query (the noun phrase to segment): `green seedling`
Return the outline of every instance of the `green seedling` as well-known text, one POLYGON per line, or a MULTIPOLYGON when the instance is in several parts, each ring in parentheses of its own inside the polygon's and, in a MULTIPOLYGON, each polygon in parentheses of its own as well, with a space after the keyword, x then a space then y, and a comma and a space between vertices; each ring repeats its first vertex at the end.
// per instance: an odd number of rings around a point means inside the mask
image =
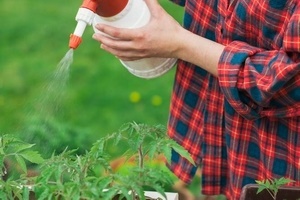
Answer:
MULTIPOLYGON (((164 169, 153 166, 153 161, 158 155, 164 155, 166 162, 170 162, 172 149, 194 164, 192 159, 187 151, 173 140, 168 137, 164 126, 152 126, 143 124, 132 123, 124 124, 118 131, 100 139, 93 144, 92 147, 83 154, 76 154, 77 149, 69 150, 67 149, 61 153, 57 154, 53 153, 49 159, 42 159, 38 153, 29 149, 34 145, 21 142, 16 139, 5 136, 0 138, 0 163, 4 163, 5 158, 13 157, 18 165, 24 173, 19 179, 10 178, 0 181, 0 198, 4 200, 22 199, 24 200, 31 199, 33 194, 36 200, 52 199, 69 200, 69 199, 78 200, 100 199, 107 200, 115 199, 138 200, 152 199, 144 196, 144 191, 150 189, 156 191, 166 198, 165 191, 165 185, 172 185, 175 179, 171 172, 164 169), (112 157, 107 149, 124 147, 126 147, 120 156, 125 157, 126 161, 131 159, 131 165, 126 169, 126 173, 122 173, 113 170, 110 164, 112 157), (38 164, 38 174, 34 177, 27 177, 26 174, 27 169, 25 160, 38 164)), ((1 164, 3 176, 6 169, 4 164, 1 164)))
POLYGON ((274 200, 276 200, 277 195, 280 187, 292 182, 294 182, 293 180, 286 178, 282 177, 278 179, 274 178, 275 179, 266 179, 261 181, 257 180, 256 181, 256 182, 259 186, 257 192, 257 194, 263 191, 263 190, 267 190, 268 192, 274 200))

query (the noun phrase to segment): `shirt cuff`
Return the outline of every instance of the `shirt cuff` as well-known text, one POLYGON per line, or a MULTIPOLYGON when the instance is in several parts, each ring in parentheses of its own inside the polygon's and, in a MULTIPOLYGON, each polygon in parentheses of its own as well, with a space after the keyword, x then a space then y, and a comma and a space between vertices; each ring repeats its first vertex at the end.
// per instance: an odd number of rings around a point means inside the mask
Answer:
POLYGON ((242 88, 241 84, 244 82, 243 69, 242 69, 244 65, 246 60, 249 56, 253 55, 261 50, 261 49, 247 45, 246 43, 235 41, 226 46, 220 58, 218 68, 218 77, 220 86, 223 93, 226 99, 232 108, 241 115, 248 119, 255 119, 260 118, 260 112, 262 108, 252 101, 251 98, 244 94, 240 88, 242 88))

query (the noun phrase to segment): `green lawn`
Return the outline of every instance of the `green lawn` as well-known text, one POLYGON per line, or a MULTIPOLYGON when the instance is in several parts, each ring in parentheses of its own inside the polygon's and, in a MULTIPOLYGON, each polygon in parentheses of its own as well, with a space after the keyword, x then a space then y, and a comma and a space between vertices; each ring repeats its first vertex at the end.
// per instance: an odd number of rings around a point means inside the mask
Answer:
MULTIPOLYGON (((57 145, 61 143, 66 143, 71 146, 89 147, 91 143, 102 135, 113 132, 126 122, 133 121, 150 124, 167 124, 170 96, 173 83, 174 70, 163 76, 152 80, 147 80, 135 77, 126 70, 114 56, 110 55, 99 48, 99 44, 92 39, 93 30, 89 26, 85 32, 81 46, 74 53, 74 61, 70 69, 69 77, 65 89, 57 85, 57 94, 44 90, 53 80, 48 80, 56 69, 58 63, 63 57, 68 49, 69 36, 73 31, 76 25, 75 16, 82 1, 60 0, 43 1, 29 0, 20 1, 1 1, 0 16, 6 21, 1 24, 0 35, 0 69, 0 133, 18 133, 31 139, 37 136, 37 132, 47 132, 47 136, 42 137, 51 144, 52 140, 57 145), (45 104, 40 100, 49 95, 53 96, 62 94, 59 98, 59 109, 55 112, 50 111, 54 106, 49 101, 45 104), (41 124, 44 117, 36 108, 37 104, 44 109, 49 110, 51 121, 41 124), (140 99, 136 103, 129 99, 132 93, 140 95, 140 99)), ((166 10, 180 22, 182 17, 182 9, 166 0, 160 2, 166 10)))

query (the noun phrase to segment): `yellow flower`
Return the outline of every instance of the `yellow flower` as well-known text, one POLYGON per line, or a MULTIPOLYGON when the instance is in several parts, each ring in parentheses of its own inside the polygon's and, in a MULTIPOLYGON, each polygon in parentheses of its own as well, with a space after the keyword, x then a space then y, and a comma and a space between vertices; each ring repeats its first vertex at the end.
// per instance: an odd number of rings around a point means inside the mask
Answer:
POLYGON ((161 105, 162 103, 162 98, 158 95, 154 95, 151 100, 152 105, 157 106, 161 105))
POLYGON ((130 102, 134 103, 138 103, 140 101, 141 97, 140 93, 136 91, 134 91, 130 93, 129 98, 130 102))

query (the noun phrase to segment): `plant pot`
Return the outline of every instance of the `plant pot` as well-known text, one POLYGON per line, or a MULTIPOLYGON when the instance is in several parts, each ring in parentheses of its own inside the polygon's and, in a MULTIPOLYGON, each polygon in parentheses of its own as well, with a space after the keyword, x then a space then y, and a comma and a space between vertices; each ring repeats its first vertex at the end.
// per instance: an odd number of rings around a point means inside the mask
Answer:
POLYGON ((168 199, 163 198, 163 196, 157 192, 147 191, 145 192, 145 196, 150 197, 154 199, 170 200, 178 200, 179 198, 178 199, 178 195, 177 193, 173 193, 167 192, 165 193, 167 198, 168 199))
MULTIPOLYGON (((243 187, 241 196, 240 200, 274 200, 266 189, 257 194, 257 192, 259 185, 257 184, 248 184, 243 187)), ((287 186, 283 186, 279 188, 276 200, 299 200, 300 198, 300 187, 287 186)))
MULTIPOLYGON (((163 197, 160 193, 153 191, 145 191, 145 199, 148 200, 179 200, 179 197, 177 193, 166 192, 166 194, 165 192, 166 198, 163 197)), ((112 199, 115 200, 119 200, 119 196, 116 196, 112 199)), ((139 199, 138 197, 137 200, 139 199)))
MULTIPOLYGON (((165 199, 160 193, 152 191, 145 191, 145 194, 146 200, 179 200, 178 194, 176 193, 167 192, 165 193, 167 198, 165 199)), ((35 193, 32 191, 30 191, 30 193, 29 200, 36 200, 37 198, 35 197, 35 193)), ((116 196, 112 199, 115 200, 119 200, 119 196, 116 196)))

